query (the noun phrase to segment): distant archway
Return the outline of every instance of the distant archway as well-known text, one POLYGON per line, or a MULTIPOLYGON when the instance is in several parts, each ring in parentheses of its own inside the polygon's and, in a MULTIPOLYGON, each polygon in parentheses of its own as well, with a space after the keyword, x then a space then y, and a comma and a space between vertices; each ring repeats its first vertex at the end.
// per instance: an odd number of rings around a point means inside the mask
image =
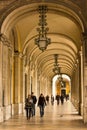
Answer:
POLYGON ((68 95, 69 95, 70 98, 71 94, 70 96, 71 90, 71 81, 70 77, 64 74, 62 74, 63 82, 60 82, 58 78, 59 78, 59 75, 54 76, 52 82, 52 93, 54 96, 54 98, 56 94, 61 95, 61 94, 68 95))

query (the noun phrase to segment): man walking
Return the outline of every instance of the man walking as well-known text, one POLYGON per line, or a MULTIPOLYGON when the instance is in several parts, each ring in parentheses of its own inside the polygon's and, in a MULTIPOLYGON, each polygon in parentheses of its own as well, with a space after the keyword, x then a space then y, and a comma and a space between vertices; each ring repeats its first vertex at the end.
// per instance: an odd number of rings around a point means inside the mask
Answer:
POLYGON ((44 97, 42 93, 41 93, 38 100, 38 105, 40 109, 40 116, 43 117, 44 113, 44 109, 46 105, 45 97, 44 97))
POLYGON ((35 116, 35 105, 37 101, 37 99, 35 95, 34 96, 34 92, 32 92, 31 95, 33 102, 33 116, 35 116))

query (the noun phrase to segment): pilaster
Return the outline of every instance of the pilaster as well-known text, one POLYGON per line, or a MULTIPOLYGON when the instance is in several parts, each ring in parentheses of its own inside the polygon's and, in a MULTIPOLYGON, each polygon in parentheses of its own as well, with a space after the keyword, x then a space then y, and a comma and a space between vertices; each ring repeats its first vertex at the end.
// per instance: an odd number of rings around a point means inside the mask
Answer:
POLYGON ((80 93, 81 99, 80 107, 81 111, 81 115, 83 116, 83 49, 82 47, 80 52, 81 64, 81 76, 80 74, 81 80, 81 95, 80 93))
POLYGON ((11 65, 12 51, 12 47, 10 42, 7 37, 3 34, 0 34, 0 107, 1 105, 0 112, 0 123, 3 119, 3 121, 9 119, 11 116, 11 65))
POLYGON ((2 82, 2 42, 0 40, 0 105, 2 108, 3 104, 3 88, 2 85, 3 87, 2 82))
POLYGON ((14 84, 15 82, 14 86, 13 91, 14 89, 14 104, 12 105, 13 107, 12 113, 14 114, 18 114, 19 112, 19 107, 22 113, 22 107, 20 108, 21 105, 19 104, 23 103, 23 62, 21 53, 18 52, 18 51, 14 53, 14 84))
POLYGON ((84 34, 83 32, 83 53, 84 51, 83 56, 84 69, 83 74, 83 117, 84 123, 87 123, 87 30, 84 34))

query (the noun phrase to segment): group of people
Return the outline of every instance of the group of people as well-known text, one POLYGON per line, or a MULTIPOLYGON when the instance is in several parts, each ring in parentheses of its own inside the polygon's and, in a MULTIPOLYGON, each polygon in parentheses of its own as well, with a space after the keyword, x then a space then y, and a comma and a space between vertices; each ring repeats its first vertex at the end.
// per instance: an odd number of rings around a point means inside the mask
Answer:
MULTIPOLYGON (((55 99, 53 95, 51 95, 51 104, 54 105, 54 101, 56 100, 57 101, 57 105, 59 105, 60 101, 62 105, 64 103, 64 99, 67 101, 69 99, 69 95, 64 96, 62 93, 61 96, 57 94, 55 97, 55 99)), ((50 98, 48 94, 46 97, 46 99, 47 105, 49 102, 49 98, 50 98)))
MULTIPOLYGON (((37 101, 37 97, 34 95, 33 91, 30 96, 29 94, 25 101, 25 105, 26 115, 27 119, 30 119, 31 115, 32 117, 35 116, 35 112, 36 114, 35 109, 35 104, 37 103, 38 108, 39 106, 40 112, 40 116, 43 117, 44 115, 44 109, 47 104, 49 104, 49 98, 50 98, 48 94, 45 98, 44 95, 41 93, 38 99, 37 101)), ((64 95, 59 96, 58 93, 55 98, 55 99, 54 98, 53 94, 52 96, 51 94, 51 103, 53 106, 54 102, 54 101, 56 98, 57 104, 58 106, 59 104, 60 100, 62 105, 64 102, 64 97, 65 99, 64 95)), ((66 99, 67 101, 67 98, 66 99)))
POLYGON ((31 95, 27 95, 29 96, 25 99, 25 105, 26 115, 27 119, 30 119, 31 116, 35 116, 35 105, 37 101, 37 99, 33 92, 32 91, 31 95))
POLYGON ((46 105, 46 101, 44 95, 41 93, 39 97, 38 101, 37 103, 37 98, 34 94, 33 91, 30 96, 29 94, 25 101, 25 105, 26 115, 27 119, 30 119, 31 115, 32 117, 35 116, 35 106, 36 102, 37 104, 40 109, 40 116, 43 117, 44 113, 44 109, 46 105))
POLYGON ((57 104, 58 106, 61 100, 61 104, 65 103, 64 102, 64 95, 62 94, 61 96, 57 94, 56 97, 57 104))

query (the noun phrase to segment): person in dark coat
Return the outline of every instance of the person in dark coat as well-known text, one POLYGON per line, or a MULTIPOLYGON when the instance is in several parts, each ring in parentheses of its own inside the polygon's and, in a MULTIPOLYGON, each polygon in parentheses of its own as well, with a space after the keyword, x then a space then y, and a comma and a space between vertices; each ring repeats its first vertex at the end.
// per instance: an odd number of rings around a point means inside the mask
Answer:
POLYGON ((49 95, 47 95, 46 98, 47 104, 49 104, 49 95))
POLYGON ((65 103, 64 102, 64 95, 62 93, 60 99, 61 97, 61 104, 65 103))
POLYGON ((35 109, 35 105, 37 101, 37 99, 35 95, 34 96, 34 92, 32 92, 31 95, 31 97, 33 101, 33 116, 35 116, 35 111, 36 113, 35 109))
POLYGON ((59 105, 60 97, 61 96, 57 94, 56 96, 57 104, 58 105, 59 105))
POLYGON ((38 100, 38 105, 40 109, 40 116, 43 117, 44 113, 44 109, 46 105, 46 101, 45 98, 42 93, 41 93, 38 100))

